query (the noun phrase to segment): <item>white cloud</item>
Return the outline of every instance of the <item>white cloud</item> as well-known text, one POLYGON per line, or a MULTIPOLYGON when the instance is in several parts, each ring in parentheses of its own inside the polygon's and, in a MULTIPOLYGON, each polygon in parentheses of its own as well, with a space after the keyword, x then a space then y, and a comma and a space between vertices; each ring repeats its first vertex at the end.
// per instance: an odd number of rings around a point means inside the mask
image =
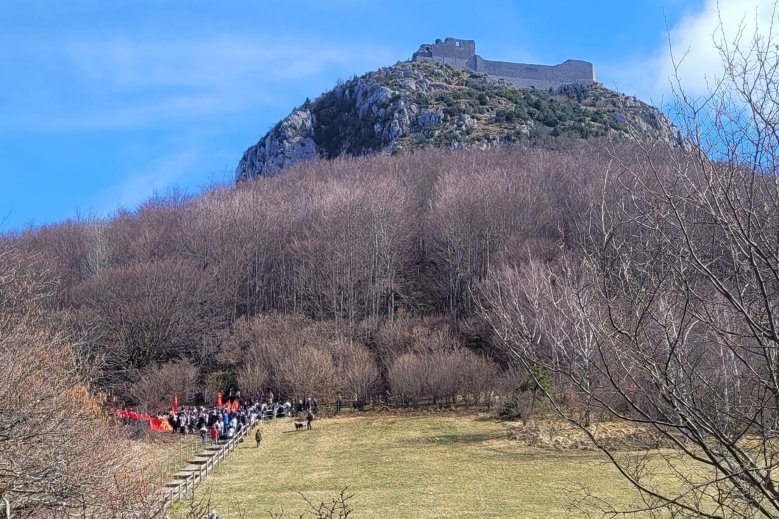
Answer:
POLYGON ((702 9, 685 17, 674 26, 670 27, 663 44, 652 55, 640 60, 609 69, 616 82, 615 87, 646 100, 661 104, 668 101, 671 93, 670 83, 674 70, 674 60, 677 64, 679 76, 683 87, 688 94, 699 96, 706 93, 708 85, 722 74, 723 68, 715 42, 721 41, 732 43, 742 34, 742 43, 748 43, 756 33, 764 34, 773 29, 772 23, 778 13, 774 11, 774 0, 707 0, 702 9))

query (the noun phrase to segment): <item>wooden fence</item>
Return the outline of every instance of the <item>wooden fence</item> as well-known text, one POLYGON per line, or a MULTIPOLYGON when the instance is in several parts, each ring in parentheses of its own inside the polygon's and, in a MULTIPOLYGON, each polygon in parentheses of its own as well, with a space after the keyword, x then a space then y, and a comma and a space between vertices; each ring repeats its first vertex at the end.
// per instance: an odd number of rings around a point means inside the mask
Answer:
POLYGON ((163 492, 163 509, 167 508, 174 503, 193 493, 200 483, 220 465, 227 457, 247 436, 252 431, 259 421, 259 416, 253 415, 250 423, 244 427, 231 439, 221 441, 216 445, 208 445, 198 453, 194 451, 195 456, 190 459, 187 465, 176 472, 173 481, 167 484, 163 492))

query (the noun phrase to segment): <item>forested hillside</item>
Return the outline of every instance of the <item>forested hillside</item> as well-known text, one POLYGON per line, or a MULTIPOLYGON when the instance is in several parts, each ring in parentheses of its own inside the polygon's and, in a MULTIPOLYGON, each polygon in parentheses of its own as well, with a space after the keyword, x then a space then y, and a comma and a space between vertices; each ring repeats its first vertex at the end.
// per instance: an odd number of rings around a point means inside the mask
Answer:
MULTIPOLYGON (((307 394, 333 399, 339 392, 362 398, 389 389, 412 396, 431 393, 428 387, 411 388, 403 370, 417 370, 437 354, 436 366, 451 366, 462 380, 470 369, 474 394, 496 384, 508 365, 473 309, 476 285, 498 266, 553 258, 580 241, 578 228, 588 217, 587 208, 597 199, 608 158, 603 142, 571 151, 529 150, 454 151, 432 150, 413 154, 311 162, 294 167, 281 176, 252 180, 233 187, 218 186, 196 197, 170 195, 149 200, 136 211, 119 213, 110 219, 69 221, 7 237, 3 244, 36 258, 55 290, 45 305, 54 318, 63 322, 94 370, 94 381, 125 402, 151 407, 167 402, 175 387, 192 401, 235 386, 247 391, 270 389, 289 396, 307 394)), ((442 374, 441 395, 465 390, 466 384, 447 388, 442 374)))

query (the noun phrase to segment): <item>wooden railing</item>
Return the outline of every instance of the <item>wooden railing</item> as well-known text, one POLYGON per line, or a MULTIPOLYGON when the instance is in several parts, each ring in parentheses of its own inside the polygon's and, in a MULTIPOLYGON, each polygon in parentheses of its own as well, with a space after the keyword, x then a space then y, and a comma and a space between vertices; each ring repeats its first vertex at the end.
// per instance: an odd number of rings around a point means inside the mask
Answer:
POLYGON ((197 469, 187 470, 188 474, 174 474, 175 481, 168 484, 163 493, 163 509, 193 493, 199 484, 218 467, 237 446, 252 431, 259 421, 259 416, 253 415, 250 423, 244 427, 232 438, 221 442, 216 446, 205 447, 194 459, 190 460, 189 465, 199 465, 197 469), (201 461, 197 458, 206 458, 201 461))

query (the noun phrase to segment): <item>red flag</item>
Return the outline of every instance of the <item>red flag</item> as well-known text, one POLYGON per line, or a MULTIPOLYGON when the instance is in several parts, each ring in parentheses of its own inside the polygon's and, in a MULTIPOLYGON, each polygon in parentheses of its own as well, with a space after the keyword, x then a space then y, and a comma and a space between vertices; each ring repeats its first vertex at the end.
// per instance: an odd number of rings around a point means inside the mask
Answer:
POLYGON ((172 432, 172 427, 168 421, 169 420, 158 418, 151 418, 149 421, 151 430, 159 432, 172 432))
POLYGON ((178 394, 174 393, 173 403, 172 410, 172 414, 176 414, 178 409, 178 402, 177 395, 178 394))
POLYGON ((223 408, 222 407, 222 396, 221 392, 218 392, 217 394, 216 403, 216 407, 219 409, 223 408))
POLYGON ((235 412, 237 412, 239 407, 239 401, 237 398, 233 400, 232 405, 232 410, 235 412))

